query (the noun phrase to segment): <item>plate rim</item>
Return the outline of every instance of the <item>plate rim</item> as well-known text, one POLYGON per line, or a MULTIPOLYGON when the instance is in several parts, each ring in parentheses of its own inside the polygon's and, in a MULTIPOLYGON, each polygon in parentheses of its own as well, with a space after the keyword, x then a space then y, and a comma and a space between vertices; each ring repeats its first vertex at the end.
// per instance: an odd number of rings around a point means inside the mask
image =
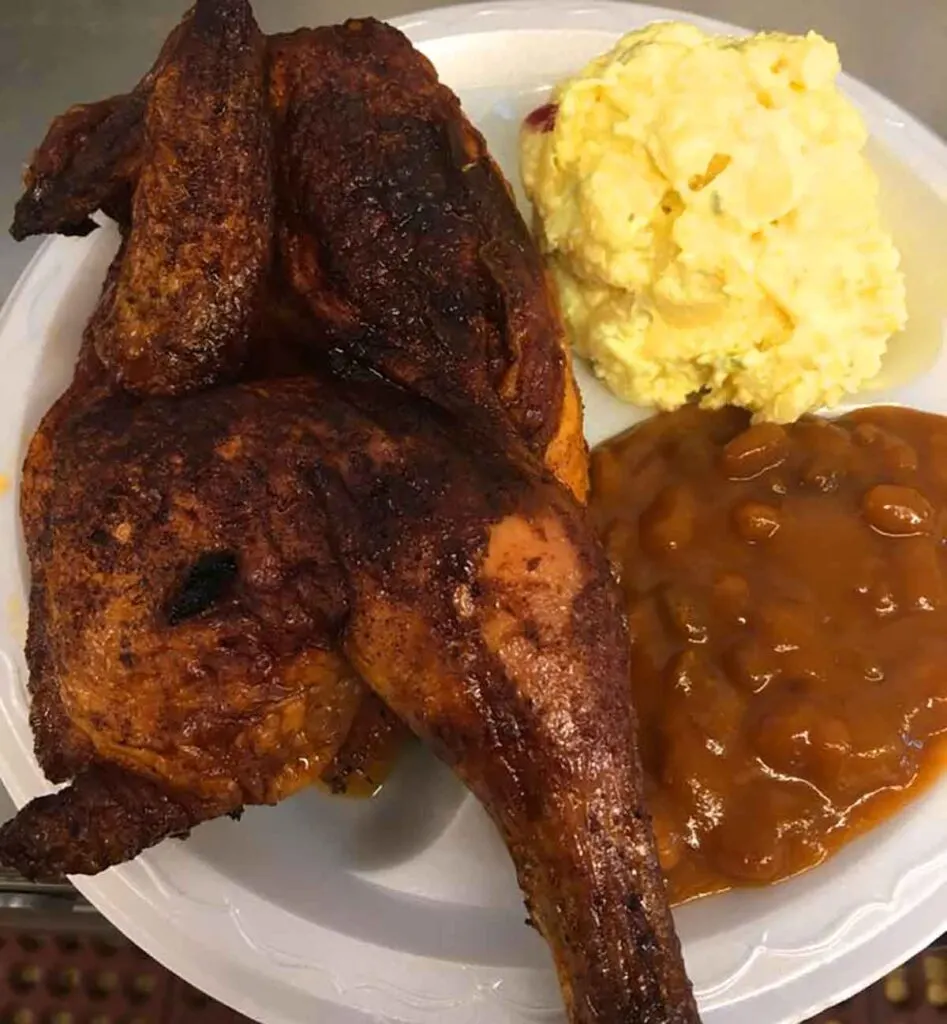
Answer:
MULTIPOLYGON (((299 965, 283 964, 274 972, 272 959, 261 956, 252 964, 229 958, 208 943, 196 940, 158 908, 161 900, 174 900, 144 863, 134 862, 92 878, 72 878, 77 888, 129 937, 159 961, 210 995, 257 1019, 292 1024, 311 1019, 314 1008, 327 1024, 360 1024, 389 1018, 315 995, 308 985, 296 985, 292 976, 299 965), (143 891, 150 887, 157 897, 148 898, 143 891)), ((795 977, 788 984, 750 994, 732 1004, 715 1007, 703 1017, 707 1024, 756 1024, 758 1000, 765 998, 770 1011, 765 1016, 774 1024, 787 1024, 813 1014, 850 995, 926 945, 947 924, 947 912, 936 913, 939 905, 947 906, 947 878, 924 903, 903 914, 887 929, 848 951, 829 961, 842 983, 818 988, 811 973, 795 977), (803 1001, 781 1010, 791 988, 806 992, 803 1001), (892 945, 890 936, 903 933, 903 939, 892 945)), ((510 26, 522 31, 554 30, 547 22, 556 17, 572 24, 576 18, 614 16, 628 20, 680 18, 717 31, 743 33, 749 30, 685 12, 642 4, 595 0, 578 5, 568 0, 505 0, 501 3, 468 3, 405 15, 390 21, 421 45, 471 32, 494 32, 510 26), (526 16, 537 21, 534 25, 521 24, 526 16)), ((947 197, 947 146, 931 129, 871 87, 844 74, 842 85, 861 107, 872 108, 872 124, 889 123, 901 133, 896 148, 901 157, 906 135, 922 162, 904 161, 930 183, 936 165, 945 183, 936 189, 941 198, 947 197)), ((0 336, 4 338, 25 294, 73 249, 71 260, 79 267, 84 240, 53 238, 43 241, 12 288, 0 312, 0 336)), ((18 808, 30 796, 29 787, 10 766, 7 751, 0 751, 0 773, 18 808)), ((0 509, 0 525, 18 503, 19 475, 0 509)), ((242 944, 250 942, 240 926, 239 913, 229 912, 226 922, 242 944)), ((617 31, 617 27, 591 28, 602 33, 617 31)), ((344 986, 335 982, 337 994, 344 998, 344 986)), ((50 309, 59 310, 59 302, 50 302, 50 309)), ((4 710, 5 726, 13 729, 4 710)))

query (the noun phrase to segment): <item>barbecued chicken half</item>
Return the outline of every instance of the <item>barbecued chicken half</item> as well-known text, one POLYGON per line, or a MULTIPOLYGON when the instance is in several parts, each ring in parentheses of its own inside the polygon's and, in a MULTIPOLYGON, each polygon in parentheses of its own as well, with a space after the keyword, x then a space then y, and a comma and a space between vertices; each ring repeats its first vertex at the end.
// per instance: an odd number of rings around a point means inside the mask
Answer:
MULTIPOLYGON (((401 33, 370 19, 270 38, 267 49, 270 106, 278 137, 276 172, 280 257, 272 269, 269 294, 246 345, 188 283, 226 267, 225 293, 242 285, 252 313, 257 274, 242 277, 232 238, 259 238, 258 230, 246 231, 246 212, 267 208, 251 201, 261 184, 239 161, 224 181, 215 171, 221 149, 255 133, 266 142, 246 87, 256 73, 259 35, 245 2, 202 0, 169 37, 154 67, 130 95, 107 100, 108 117, 95 104, 74 108, 56 121, 34 156, 12 230, 70 230, 102 195, 130 238, 87 333, 121 383, 146 393, 185 390, 229 373, 251 378, 306 366, 308 350, 359 361, 492 429, 516 431, 581 500, 587 491, 587 462, 578 397, 559 317, 537 252, 482 138, 464 117, 457 99, 401 33), (249 197, 235 206, 242 220, 222 215, 228 195, 249 197), (168 338, 168 317, 178 313, 182 331, 168 338), (164 175, 154 173, 150 153, 163 154, 164 175), (198 91, 203 101, 188 110, 188 93, 198 91), (195 335, 186 328, 197 321, 207 328, 195 335), (189 145, 180 160, 182 135, 189 145)), ((352 733, 325 777, 333 788, 345 789, 353 775, 382 775, 399 747, 399 725, 364 688, 352 733)), ((260 167, 268 166, 263 142, 260 167)))
MULTIPOLYGON (((449 763, 489 810, 508 843, 534 922, 551 945, 571 1018, 576 1022, 696 1021, 641 796, 624 624, 608 568, 580 508, 587 481, 580 409, 555 306, 536 253, 501 176, 452 95, 399 32, 368 20, 269 40, 260 76, 260 36, 243 0, 199 0, 131 99, 145 105, 139 145, 99 151, 103 172, 132 193, 116 204, 124 239, 86 334, 74 384, 41 423, 23 470, 22 513, 33 577, 27 654, 38 759, 60 792, 34 801, 0 831, 0 859, 29 875, 96 872, 209 818, 283 798, 321 775, 333 777, 367 757, 395 714, 449 763), (227 174, 233 218, 207 155, 215 116, 227 121, 220 145, 258 140, 260 165, 243 160, 227 174), (209 303, 201 268, 212 267, 231 303, 209 303)), ((73 230, 89 201, 87 147, 101 143, 99 111, 85 107, 36 155, 30 216, 73 230), (46 199, 74 195, 82 200, 65 210, 46 199)))

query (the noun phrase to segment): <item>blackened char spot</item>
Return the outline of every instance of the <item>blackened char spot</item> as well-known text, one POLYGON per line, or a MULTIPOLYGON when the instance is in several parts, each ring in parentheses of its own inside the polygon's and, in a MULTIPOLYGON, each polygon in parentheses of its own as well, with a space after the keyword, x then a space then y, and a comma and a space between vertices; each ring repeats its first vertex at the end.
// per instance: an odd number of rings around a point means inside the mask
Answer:
POLYGON ((205 611, 227 594, 236 578, 238 570, 236 555, 229 551, 204 552, 192 565, 180 587, 167 603, 165 613, 169 625, 176 625, 205 611))

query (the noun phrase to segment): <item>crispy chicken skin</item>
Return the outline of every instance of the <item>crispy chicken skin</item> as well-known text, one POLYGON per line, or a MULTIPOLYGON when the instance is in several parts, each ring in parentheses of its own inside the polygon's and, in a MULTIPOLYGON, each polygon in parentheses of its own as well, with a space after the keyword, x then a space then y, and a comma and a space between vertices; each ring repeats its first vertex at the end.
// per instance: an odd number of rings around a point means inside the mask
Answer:
POLYGON ((42 145, 36 152, 24 175, 25 192, 16 205, 10 233, 19 242, 32 235, 56 232, 64 235, 85 236, 97 226, 91 214, 100 209, 127 207, 140 153, 142 114, 147 98, 143 93, 137 91, 88 104, 76 105, 55 119, 42 145))
MULTIPOLYGON (((87 623, 84 568, 61 555, 53 544, 64 536, 52 494, 67 504, 70 489, 81 495, 96 473, 95 445, 77 454, 70 426, 90 408, 108 409, 132 401, 117 389, 96 355, 88 329, 84 336, 71 385, 46 414, 31 441, 23 469, 21 512, 33 576, 28 657, 43 663, 45 639, 50 610, 37 597, 45 592, 47 573, 53 577, 52 592, 59 592, 75 614, 74 625, 81 632, 87 623)), ((319 692, 311 693, 312 702, 324 701, 333 713, 309 716, 307 742, 314 753, 300 786, 322 774, 325 785, 337 792, 370 791, 383 781, 408 733, 404 726, 360 681, 336 644, 334 655, 320 660, 319 692)), ((276 379, 289 373, 313 372, 313 362, 287 338, 280 338, 279 329, 293 323, 278 307, 271 307, 272 313, 254 335, 248 369, 255 381, 276 379)), ((32 723, 38 754, 51 779, 69 779, 74 769, 55 765, 61 745, 68 748, 69 717, 52 686, 48 700, 34 701, 32 723)), ((166 794, 156 805, 169 815, 169 827, 162 832, 157 825, 163 819, 153 812, 148 819, 155 830, 147 845, 182 830, 180 809, 191 808, 190 824, 236 810, 232 797, 217 803, 179 792, 173 801, 166 794)), ((208 656, 237 675, 244 669, 242 651, 220 646, 221 636, 212 628, 189 637, 191 662, 198 663, 208 656)), ((193 525, 190 517, 180 516, 164 523, 160 539, 162 549, 188 551, 193 525)), ((196 485, 195 478, 167 476, 159 479, 162 501, 187 506, 191 499, 186 488, 196 485)), ((295 673, 296 654, 289 649, 276 653, 268 671, 276 680, 295 673)), ((134 857, 141 848, 123 846, 115 839, 109 847, 110 864, 134 857)), ((121 659, 114 666, 119 699, 133 676, 121 659)), ((103 287, 103 298, 113 289, 122 258, 121 249, 112 264, 103 287)), ((103 589, 125 587, 125 580, 111 575, 97 577, 103 589)), ((94 517, 103 511, 89 491, 83 511, 94 517)), ((78 873, 102 870, 89 859, 71 870, 78 873)), ((314 641, 321 649, 335 644, 332 636, 315 635, 314 641)), ((142 801, 149 805, 152 784, 143 782, 142 801)), ((275 500, 268 491, 256 494, 259 503, 275 500)), ((70 816, 83 813, 81 800, 74 810, 66 809, 70 816)), ((217 500, 224 503, 237 499, 219 492, 217 500)), ((126 789, 135 787, 131 776, 121 783, 126 789)), ((38 833, 33 837, 38 846, 47 843, 38 833)), ((143 460, 151 457, 143 447, 138 454, 143 460)), ((31 689, 41 677, 38 672, 31 679, 31 689)), ((99 528, 90 520, 88 534, 99 528)), ((234 496, 241 485, 234 480, 234 496)))
POLYGON ((103 867, 157 839, 162 820, 175 830, 247 803, 275 800, 312 778, 320 753, 308 746, 308 716, 332 714, 322 684, 337 644, 371 687, 463 778, 498 823, 513 856, 532 919, 552 947, 572 1021, 695 1021, 696 1016, 677 950, 640 787, 633 713, 628 700, 628 650, 620 599, 604 556, 576 503, 512 440, 503 448, 388 384, 309 379, 229 387, 172 400, 108 397, 62 424, 47 532, 30 543, 51 545, 33 602, 47 628, 32 631, 28 649, 40 759, 53 779, 78 776, 73 785, 31 807, 0 831, 0 859, 32 874, 103 867), (94 810, 99 787, 112 830, 99 829, 94 810), (295 658, 277 675, 271 669, 289 653, 295 658), (141 798, 148 813, 138 817, 131 802, 141 798), (120 768, 150 784, 123 779, 120 768))
MULTIPOLYGON (((52 463, 31 451, 31 475, 24 481, 23 518, 34 575, 27 651, 37 755, 49 779, 59 783, 102 765, 118 766, 160 783, 203 818, 237 810, 245 803, 275 802, 318 776, 342 744, 358 706, 361 685, 337 647, 344 603, 338 595, 342 582, 328 547, 325 513, 299 480, 293 451, 305 402, 319 395, 301 388, 267 398, 240 389, 215 391, 189 401, 139 400, 113 391, 58 416, 52 463)), ((137 844, 130 815, 127 841, 119 845, 96 831, 63 849, 37 848, 32 872, 100 870, 114 861, 95 861, 96 842, 126 859, 163 836, 147 829, 137 844)))
POLYGON ((177 794, 143 776, 130 773, 119 767, 104 765, 86 770, 65 790, 35 799, 22 810, 16 820, 18 825, 1 839, 9 864, 35 865, 35 851, 39 847, 53 852, 36 868, 39 876, 52 869, 52 877, 57 873, 58 852, 71 847, 69 862, 74 873, 96 873, 105 864, 118 864, 134 857, 141 848, 170 836, 186 834, 195 822, 223 813, 227 809, 205 804, 200 797, 184 793, 177 794), (76 836, 98 836, 95 844, 76 843, 76 836))
POLYGON ((97 352, 114 378, 128 391, 171 394, 206 386, 240 368, 245 358, 250 330, 258 313, 269 268, 272 234, 271 130, 265 91, 265 43, 246 0, 199 0, 168 62, 157 71, 147 106, 140 170, 134 192, 127 249, 111 299, 98 307, 92 329, 97 352))
POLYGON ((270 94, 279 144, 277 175, 279 252, 287 280, 312 311, 320 326, 320 340, 432 401, 478 423, 486 431, 515 431, 582 500, 587 492, 587 453, 581 429, 581 409, 559 315, 539 256, 502 175, 489 155, 482 136, 465 117, 456 96, 440 82, 430 62, 398 31, 371 18, 270 38, 270 94))

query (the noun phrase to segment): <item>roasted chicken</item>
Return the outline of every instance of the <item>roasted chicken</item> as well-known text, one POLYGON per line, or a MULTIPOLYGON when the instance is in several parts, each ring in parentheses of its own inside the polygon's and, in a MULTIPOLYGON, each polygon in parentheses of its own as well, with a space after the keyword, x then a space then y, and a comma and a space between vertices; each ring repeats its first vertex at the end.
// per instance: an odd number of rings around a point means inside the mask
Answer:
POLYGON ((391 743, 395 717, 433 747, 486 806, 507 840, 534 923, 550 943, 573 1022, 696 1022, 642 799, 624 622, 607 564, 581 509, 588 481, 580 408, 555 306, 540 262, 501 176, 455 98, 399 32, 369 20, 262 41, 244 0, 199 0, 140 87, 105 113, 87 107, 60 126, 61 150, 48 139, 33 161, 17 223, 85 229, 96 177, 88 172, 108 118, 123 110, 133 126, 116 163, 102 158, 101 196, 113 196, 124 238, 85 338, 74 383, 36 431, 24 469, 22 513, 33 577, 27 650, 37 756, 50 780, 70 784, 33 802, 0 830, 0 860, 30 875, 100 871, 208 818, 281 799, 319 776, 337 781, 391 743), (210 137, 242 150, 220 187, 208 179, 210 137))

